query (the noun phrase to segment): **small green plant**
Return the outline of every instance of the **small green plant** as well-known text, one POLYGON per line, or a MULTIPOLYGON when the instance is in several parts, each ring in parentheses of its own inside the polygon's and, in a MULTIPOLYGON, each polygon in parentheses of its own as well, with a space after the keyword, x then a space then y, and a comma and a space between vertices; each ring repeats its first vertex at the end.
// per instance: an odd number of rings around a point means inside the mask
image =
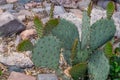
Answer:
POLYGON ((113 48, 113 46, 115 42, 114 41, 112 42, 107 42, 105 46, 104 45, 104 50, 105 54, 109 60, 110 67, 110 71, 109 74, 108 79, 113 80, 119 80, 120 78, 120 59, 119 55, 120 51, 120 47, 113 48))
POLYGON ((0 76, 3 74, 1 69, 0 72, 0 76))
POLYGON ((109 79, 114 80, 119 80, 120 78, 120 57, 116 56, 115 56, 111 58, 110 61, 110 68, 109 79))

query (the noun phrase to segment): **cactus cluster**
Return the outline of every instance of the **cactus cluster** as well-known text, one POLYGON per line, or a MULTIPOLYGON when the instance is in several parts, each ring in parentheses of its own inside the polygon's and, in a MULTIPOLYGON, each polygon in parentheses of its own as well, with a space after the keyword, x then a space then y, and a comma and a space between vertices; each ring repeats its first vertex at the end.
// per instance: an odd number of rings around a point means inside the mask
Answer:
MULTIPOLYGON (((35 65, 39 67, 45 67, 54 69, 58 70, 57 69, 59 65, 59 61, 60 53, 62 53, 65 59, 68 64, 72 67, 69 72, 73 80, 78 80, 82 79, 89 78, 89 80, 106 80, 109 73, 109 66, 110 68, 109 62, 103 51, 102 46, 113 38, 114 35, 116 30, 114 23, 114 22, 110 16, 110 18, 102 19, 99 20, 95 23, 91 25, 90 24, 90 18, 91 8, 90 8, 88 12, 87 11, 83 12, 82 27, 81 41, 79 38, 78 30, 76 26, 72 23, 71 22, 64 19, 57 19, 55 20, 52 16, 52 19, 50 19, 51 22, 48 21, 44 27, 43 30, 43 34, 47 33, 47 35, 43 35, 37 42, 33 51, 32 59, 35 65), (64 49, 63 52, 61 52, 62 47, 64 49)), ((92 3, 91 5, 90 7, 92 7, 92 3)))

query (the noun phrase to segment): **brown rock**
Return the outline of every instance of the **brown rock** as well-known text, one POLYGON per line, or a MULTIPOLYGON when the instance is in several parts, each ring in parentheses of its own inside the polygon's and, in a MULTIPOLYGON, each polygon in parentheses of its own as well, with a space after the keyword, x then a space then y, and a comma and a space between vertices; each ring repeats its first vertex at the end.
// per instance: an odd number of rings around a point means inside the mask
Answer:
POLYGON ((36 30, 34 29, 31 29, 23 31, 20 35, 23 41, 24 40, 28 39, 34 36, 35 34, 36 36, 36 30))
POLYGON ((22 73, 15 72, 11 72, 10 76, 9 76, 8 80, 36 80, 36 78, 31 76, 26 75, 22 73))
POLYGON ((79 18, 82 19, 82 11, 78 9, 70 9, 70 12, 74 14, 79 18))
POLYGON ((6 0, 8 4, 9 3, 13 3, 19 1, 17 0, 6 0))

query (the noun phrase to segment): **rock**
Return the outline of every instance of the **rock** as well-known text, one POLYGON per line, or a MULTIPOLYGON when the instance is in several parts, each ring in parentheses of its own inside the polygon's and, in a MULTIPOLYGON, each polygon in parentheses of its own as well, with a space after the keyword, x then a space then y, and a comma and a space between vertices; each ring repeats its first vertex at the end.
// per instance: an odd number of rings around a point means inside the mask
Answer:
POLYGON ((99 0, 97 3, 97 5, 103 8, 104 9, 106 9, 107 5, 110 1, 105 0, 107 1, 101 0, 99 0))
POLYGON ((24 69, 21 68, 13 65, 12 66, 8 66, 8 71, 11 72, 13 71, 18 72, 24 72, 24 69))
POLYGON ((78 9, 70 9, 70 12, 74 14, 79 18, 82 19, 82 11, 78 9))
POLYGON ((0 14, 2 14, 4 12, 3 9, 0 9, 0 14))
POLYGON ((26 18, 26 16, 24 15, 20 15, 17 17, 20 21, 24 21, 26 18))
POLYGON ((33 63, 29 57, 24 54, 25 53, 27 52, 22 53, 18 52, 12 52, 8 54, 10 55, 8 56, 0 55, 0 62, 5 64, 6 65, 14 65, 18 67, 25 68, 34 66, 33 65, 33 63))
POLYGON ((7 3, 6 0, 0 0, 0 5, 3 5, 7 3))
POLYGON ((22 39, 21 38, 18 34, 15 41, 15 47, 20 43, 22 39))
MULTIPOLYGON (((54 11, 54 15, 58 15, 63 14, 66 12, 65 9, 61 6, 55 6, 54 11)), ((49 15, 50 12, 50 7, 47 7, 46 10, 49 15)))
POLYGON ((117 7, 117 11, 120 12, 120 4, 116 3, 117 7))
POLYGON ((32 0, 18 0, 19 3, 25 4, 31 1, 32 0))
POLYGON ((12 14, 18 18, 22 16, 24 20, 25 17, 29 17, 33 16, 32 12, 31 12, 27 10, 23 10, 25 9, 21 10, 17 13, 12 14))
POLYGON ((9 76, 8 80, 36 80, 36 78, 31 76, 26 75, 22 73, 15 72, 11 72, 10 76, 9 76))
POLYGON ((13 4, 6 4, 4 5, 0 5, 0 9, 6 10, 7 11, 11 11, 13 8, 13 4))
POLYGON ((50 0, 51 2, 57 5, 61 5, 68 8, 77 8, 77 5, 76 5, 79 0, 50 0))
POLYGON ((6 45, 2 43, 1 45, 0 43, 0 53, 4 53, 8 51, 8 49, 6 45))
POLYGON ((0 34, 1 32, 0 36, 1 36, 5 37, 10 36, 14 34, 20 33, 21 31, 25 30, 25 26, 12 15, 10 13, 6 12, 0 15, 1 19, 0 17, 0 24, 1 22, 0 27, 0 34))
POLYGON ((30 38, 35 36, 37 34, 35 29, 31 29, 23 31, 20 35, 22 39, 23 40, 30 39, 30 38))
POLYGON ((46 9, 40 8, 33 8, 32 11, 38 13, 42 12, 46 9))
POLYGON ((37 78, 37 80, 58 80, 57 76, 54 74, 39 74, 37 78))
POLYGON ((81 0, 77 3, 77 7, 81 10, 86 10, 90 2, 90 0, 81 0))
POLYGON ((19 0, 6 0, 8 4, 9 3, 14 3, 18 1, 19 0))

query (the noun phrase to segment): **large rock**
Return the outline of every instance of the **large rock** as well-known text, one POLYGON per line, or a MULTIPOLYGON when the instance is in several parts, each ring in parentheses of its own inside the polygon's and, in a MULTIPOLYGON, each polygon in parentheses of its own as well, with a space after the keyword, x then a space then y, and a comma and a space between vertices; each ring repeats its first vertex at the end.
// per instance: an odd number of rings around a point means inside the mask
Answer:
POLYGON ((37 80, 58 80, 57 76, 54 74, 39 74, 37 80))
POLYGON ((7 3, 6 0, 0 0, 0 5, 6 4, 7 3))
POLYGON ((7 4, 3 5, 0 5, 0 9, 2 9, 10 12, 11 11, 13 10, 13 4, 7 4))
POLYGON ((29 52, 21 53, 16 52, 13 52, 9 53, 9 56, 5 56, 1 54, 0 57, 0 62, 6 65, 10 65, 8 66, 12 65, 10 66, 14 65, 18 67, 24 68, 28 67, 32 67, 33 66, 33 62, 31 61, 30 57, 29 57, 26 55, 24 55, 28 53, 29 52))
POLYGON ((35 77, 26 75, 22 73, 15 72, 11 72, 10 76, 9 76, 8 80, 36 80, 36 78, 35 77))
MULTIPOLYGON (((54 11, 54 15, 58 15, 63 14, 66 12, 64 8, 65 7, 59 6, 55 6, 54 11)), ((46 10, 49 15, 50 12, 50 8, 52 7, 46 7, 46 10)))
POLYGON ((0 36, 7 37, 7 36, 11 36, 12 34, 16 34, 21 32, 21 31, 25 30, 26 27, 12 15, 10 13, 6 12, 4 14, 3 12, 0 16, 0 36))

